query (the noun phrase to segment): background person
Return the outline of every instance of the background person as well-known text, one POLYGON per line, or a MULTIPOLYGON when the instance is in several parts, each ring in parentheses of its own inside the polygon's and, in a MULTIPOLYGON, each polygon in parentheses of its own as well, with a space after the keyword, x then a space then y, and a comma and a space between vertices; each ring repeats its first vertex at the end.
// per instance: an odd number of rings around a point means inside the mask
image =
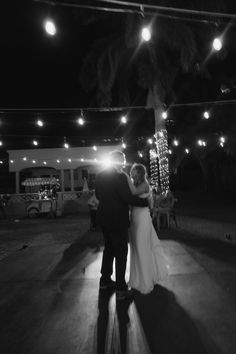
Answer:
POLYGON ((95 194, 95 190, 92 190, 91 192, 92 194, 90 198, 88 200, 88 204, 90 212, 90 226, 91 230, 96 230, 97 226, 97 220, 96 222, 97 216, 97 210, 99 202, 95 194))

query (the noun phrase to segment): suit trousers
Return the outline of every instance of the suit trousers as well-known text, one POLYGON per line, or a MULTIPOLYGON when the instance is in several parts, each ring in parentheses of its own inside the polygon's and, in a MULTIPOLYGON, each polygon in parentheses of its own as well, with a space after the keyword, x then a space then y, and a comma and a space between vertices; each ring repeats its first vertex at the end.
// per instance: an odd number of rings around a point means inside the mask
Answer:
POLYGON ((118 290, 126 290, 127 286, 125 280, 125 275, 127 259, 128 247, 128 230, 127 228, 120 230, 108 230, 104 228, 102 229, 105 243, 103 254, 101 272, 102 276, 101 278, 105 281, 109 281, 111 276, 113 272, 113 262, 115 258, 115 261, 116 286, 118 290))

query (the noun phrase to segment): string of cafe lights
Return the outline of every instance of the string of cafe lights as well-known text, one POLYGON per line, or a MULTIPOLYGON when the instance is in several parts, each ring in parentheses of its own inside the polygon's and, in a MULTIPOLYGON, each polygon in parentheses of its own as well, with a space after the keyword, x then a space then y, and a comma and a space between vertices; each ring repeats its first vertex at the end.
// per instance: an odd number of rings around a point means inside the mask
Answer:
MULTIPOLYGON (((149 149, 150 161, 150 168, 152 172, 153 181, 157 181, 159 174, 165 181, 162 189, 166 189, 168 185, 168 181, 167 177, 168 171, 168 155, 171 155, 175 153, 175 147, 181 148, 186 155, 190 154, 192 149, 200 148, 201 149, 207 148, 208 144, 207 140, 203 138, 196 138, 193 142, 191 146, 185 146, 185 144, 181 145, 179 140, 175 139, 168 145, 173 145, 173 148, 168 147, 164 142, 163 136, 162 139, 163 141, 159 141, 160 145, 159 151, 156 147, 153 147, 154 141, 150 138, 139 137, 138 140, 146 139, 147 146, 143 149, 149 149), (160 173, 158 167, 156 160, 157 156, 160 162, 160 173)), ((224 136, 220 135, 213 142, 211 141, 211 145, 214 144, 215 149, 216 147, 224 148, 228 141, 228 139, 224 136)), ((123 138, 116 138, 116 142, 118 140, 124 150, 127 148, 127 144, 124 142, 123 138)), ((144 159, 144 154, 142 150, 138 150, 137 155, 140 159, 144 159)), ((89 147, 95 152, 99 151, 99 145, 94 145, 89 147)), ((51 160, 38 160, 39 162, 41 161, 43 165, 47 165, 51 160)), ((66 142, 63 147, 69 151, 70 151, 70 146, 66 142)), ((0 160, 1 165, 8 161, 8 159, 6 158, 0 160)), ((23 162, 28 160, 27 155, 20 158, 23 162)), ((72 163, 72 158, 68 157, 66 162, 72 163)), ((81 157, 80 162, 89 161, 85 158, 81 157)), ((62 160, 56 159, 55 161, 59 164, 62 160)), ((160 139, 162 133, 158 131, 159 139, 160 139)), ((10 159, 10 165, 16 162, 10 159)), ((95 157, 91 162, 98 162, 95 157)), ((32 163, 35 164, 36 160, 32 158, 32 163)))
MULTIPOLYGON (((168 112, 171 108, 176 107, 180 107, 188 105, 188 106, 197 105, 206 105, 213 104, 212 100, 211 102, 204 102, 181 104, 177 104, 173 105, 167 110, 163 110, 162 115, 162 119, 167 120, 168 118, 168 112)), ((83 114, 86 109, 77 109, 74 108, 69 110, 77 111, 80 110, 80 115, 76 117, 76 121, 78 125, 82 128, 86 123, 86 115, 83 114)), ((0 148, 7 145, 3 138, 10 137, 17 137, 24 138, 24 139, 30 135, 6 134, 2 132, 0 138, 0 148)), ((32 134, 30 137, 32 138, 32 145, 36 147, 40 145, 39 139, 49 138, 52 139, 52 136, 32 134)), ((37 118, 35 124, 38 128, 43 129, 47 125, 45 119, 37 118)), ((129 114, 122 114, 119 120, 119 124, 126 125, 129 121, 129 114)), ((206 111, 206 110, 202 112, 201 117, 205 120, 209 120, 212 116, 210 110, 206 111)), ((87 140, 97 140, 100 138, 91 136, 89 137, 84 137, 80 135, 80 139, 83 144, 87 140)), ((231 104, 236 102, 236 100, 232 100, 228 101, 223 101, 224 104, 231 104)), ((63 147, 69 148, 69 142, 66 142, 64 137, 63 147)), ((12 112, 12 109, 4 109, 0 111, 2 113, 12 112)), ((111 110, 118 110, 118 107, 114 107, 112 108, 101 108, 101 110, 107 109, 111 110)), ((56 136, 54 134, 53 138, 63 138, 60 135, 56 136)), ((18 113, 18 109, 13 109, 13 113, 18 113)), ((108 138, 102 140, 108 142, 112 139, 108 138)), ((214 101, 218 104, 222 104, 222 101, 214 101)), ((96 110, 96 108, 90 108, 87 110, 96 110)), ((119 110, 125 109, 123 107, 119 107, 119 110)), ((29 110, 27 109, 20 109, 22 111, 29 110)), ((119 140, 124 138, 113 138, 119 140)), ((176 139, 173 144, 177 144, 176 139)), ((129 110, 126 106, 126 111, 129 110)), ((37 109, 38 114, 40 109, 37 109)), ((125 143, 123 140, 122 142, 124 145, 125 143)), ((142 108, 148 109, 143 106, 142 108)), ((43 110, 45 109, 41 109, 41 113, 43 110)), ((51 108, 49 112, 52 112, 51 108)), ((66 111, 63 109, 63 113, 66 111)), ((33 109, 29 109, 31 111, 33 109)), ((73 136, 70 137, 73 138, 73 136)))
POLYGON ((38 3, 43 3, 52 6, 71 7, 75 8, 86 9, 105 12, 122 13, 137 14, 142 16, 147 15, 157 15, 161 17, 194 22, 209 23, 215 24, 217 19, 217 23, 228 23, 224 20, 231 20, 231 21, 236 19, 236 15, 234 14, 218 12, 180 8, 146 4, 144 3, 138 3, 125 1, 99 0, 94 0, 94 3, 106 3, 110 7, 101 6, 101 4, 97 5, 85 4, 81 4, 73 2, 69 2, 50 0, 32 0, 38 3), (209 19, 213 17, 213 20, 209 19))
MULTIPOLYGON (((58 1, 48 0, 33 0, 36 2, 44 3, 48 5, 55 6, 75 7, 93 10, 116 12, 131 13, 135 13, 141 15, 143 19, 147 15, 158 15, 159 17, 163 17, 170 18, 176 20, 188 21, 193 22, 201 22, 205 24, 211 23, 215 26, 221 23, 227 24, 229 23, 222 19, 227 19, 231 21, 231 26, 236 24, 233 22, 236 18, 236 14, 198 10, 194 10, 182 8, 169 7, 154 5, 148 5, 141 3, 133 3, 122 1, 108 1, 110 0, 98 1, 103 2, 111 4, 118 6, 124 6, 121 8, 103 7, 99 6, 85 5, 74 3, 58 1), (168 14, 170 12, 181 14, 181 16, 172 15, 168 14), (186 14, 191 16, 186 18, 186 14), (209 19, 214 16, 214 20, 209 19), (193 18, 193 16, 197 16, 197 18, 193 18), (204 18, 199 18, 200 15, 204 18), (127 8, 128 5, 131 9, 127 8), (168 13, 163 13, 163 11, 168 13)), ((44 22, 44 28, 47 34, 52 37, 56 35, 57 31, 56 25, 53 19, 46 19, 44 22)), ((140 32, 142 40, 147 42, 151 40, 152 35, 152 31, 151 26, 146 24, 141 30, 140 32)), ((212 49, 215 51, 220 51, 223 45, 223 34, 213 39, 212 44, 212 49)), ((143 22, 147 22, 146 18, 143 22)))
MULTIPOLYGON (((3 134, 2 132, 0 139, 0 148, 4 148, 8 144, 3 139, 7 137, 23 138, 25 142, 25 138, 31 138, 31 144, 35 147, 40 147, 40 139, 50 138, 59 139, 63 139, 62 147, 67 149, 70 147, 69 140, 75 138, 79 138, 81 143, 79 144, 83 145, 87 142, 93 141, 97 140, 107 142, 118 141, 122 141, 123 147, 127 147, 123 137, 116 137, 110 138, 110 137, 86 136, 75 136, 70 135, 66 137, 59 135, 55 136, 47 135, 38 135, 34 134, 30 135, 10 134, 3 134)), ((210 114, 207 110, 202 113, 202 119, 206 120, 210 119, 210 114)), ((121 124, 127 124, 128 120, 127 116, 122 116, 120 120, 121 124)), ((179 141, 175 138, 172 143, 175 147, 179 145, 179 141)), ((162 114, 162 118, 166 120, 168 115, 165 110, 162 114)), ((153 139, 146 137, 146 139, 149 144, 153 144, 153 139)), ((145 137, 141 136, 137 139, 144 139, 145 137)), ((220 139, 225 139, 225 137, 221 135, 220 139)), ((128 139, 133 137, 131 136, 125 138, 128 139)), ((41 128, 45 125, 40 125, 41 128)), ((83 126, 85 123, 83 120, 83 126)))

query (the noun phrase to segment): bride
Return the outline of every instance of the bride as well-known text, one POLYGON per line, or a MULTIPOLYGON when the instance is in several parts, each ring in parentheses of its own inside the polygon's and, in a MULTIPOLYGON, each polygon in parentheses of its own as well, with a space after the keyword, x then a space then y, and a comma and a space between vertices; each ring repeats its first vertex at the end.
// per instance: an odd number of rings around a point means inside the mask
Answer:
MULTIPOLYGON (((130 287, 139 291, 143 294, 147 294, 151 292, 156 284, 167 275, 167 268, 162 249, 160 240, 159 240, 152 223, 150 212, 148 207, 143 208, 139 207, 131 207, 130 240, 130 274, 129 285, 130 287)), ((137 195, 140 197, 147 198, 150 194, 150 187, 146 177, 146 169, 144 165, 140 164, 134 164, 131 169, 130 173, 132 180, 127 174, 128 181, 132 194, 137 195)))

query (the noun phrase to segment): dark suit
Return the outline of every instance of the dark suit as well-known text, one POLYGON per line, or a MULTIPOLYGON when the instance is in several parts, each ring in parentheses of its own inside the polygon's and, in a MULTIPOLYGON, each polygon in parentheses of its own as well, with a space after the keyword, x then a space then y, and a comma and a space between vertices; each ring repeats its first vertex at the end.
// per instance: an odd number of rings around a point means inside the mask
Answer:
POLYGON ((129 205, 144 207, 148 205, 148 201, 132 195, 128 183, 127 178, 124 173, 120 173, 112 168, 104 171, 97 175, 95 191, 96 191, 96 196, 99 201, 97 216, 98 222, 102 228, 105 242, 101 272, 103 281, 109 281, 112 273, 112 268, 114 257, 116 260, 116 281, 117 289, 121 290, 126 289, 125 276, 128 246, 127 244, 128 238, 129 216, 129 205))

